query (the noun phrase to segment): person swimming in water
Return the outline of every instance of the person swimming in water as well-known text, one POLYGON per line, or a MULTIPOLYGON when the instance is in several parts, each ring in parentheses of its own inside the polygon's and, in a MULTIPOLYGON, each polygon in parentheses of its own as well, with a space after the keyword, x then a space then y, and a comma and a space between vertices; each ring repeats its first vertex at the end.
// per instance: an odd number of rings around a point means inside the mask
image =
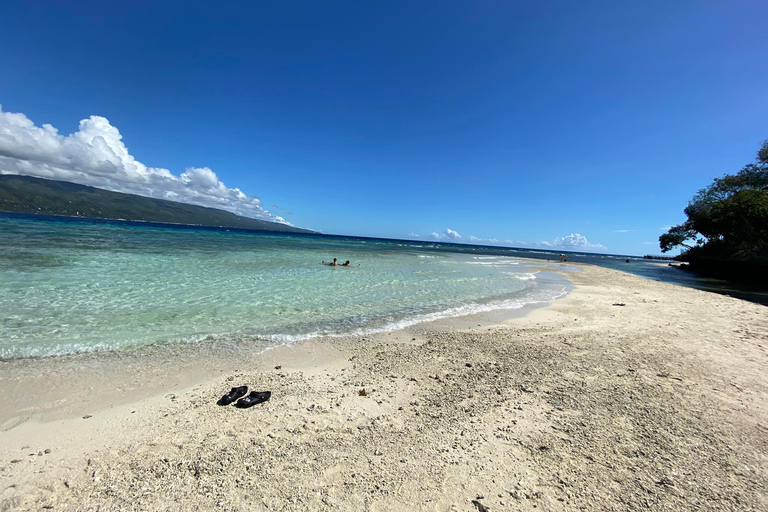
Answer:
MULTIPOLYGON (((337 261, 337 258, 334 258, 332 262, 321 261, 324 265, 328 265, 334 267, 338 266, 349 267, 351 266, 351 262, 348 260, 340 265, 337 261)), ((359 268, 360 264, 358 264, 359 268)))

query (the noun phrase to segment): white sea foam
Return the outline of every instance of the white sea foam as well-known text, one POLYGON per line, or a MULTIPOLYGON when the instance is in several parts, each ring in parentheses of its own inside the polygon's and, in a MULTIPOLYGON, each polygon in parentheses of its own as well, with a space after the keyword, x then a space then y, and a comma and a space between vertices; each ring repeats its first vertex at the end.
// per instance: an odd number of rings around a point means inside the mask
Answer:
POLYGON ((468 261, 467 264, 472 265, 479 265, 493 267, 505 267, 511 265, 518 265, 520 261, 468 261))
POLYGON ((415 325, 449 318, 465 316, 487 312, 500 310, 519 309, 525 306, 551 302, 567 294, 567 288, 563 287, 547 298, 527 299, 510 299, 482 304, 468 304, 432 313, 419 314, 388 323, 382 326, 373 328, 360 328, 344 332, 322 330, 301 334, 271 334, 259 336, 260 339, 283 344, 291 344, 318 338, 335 338, 365 336, 402 329, 415 325))
POLYGON ((537 279, 537 277, 535 273, 527 273, 507 272, 503 272, 503 274, 508 275, 516 279, 522 280, 524 281, 537 279))

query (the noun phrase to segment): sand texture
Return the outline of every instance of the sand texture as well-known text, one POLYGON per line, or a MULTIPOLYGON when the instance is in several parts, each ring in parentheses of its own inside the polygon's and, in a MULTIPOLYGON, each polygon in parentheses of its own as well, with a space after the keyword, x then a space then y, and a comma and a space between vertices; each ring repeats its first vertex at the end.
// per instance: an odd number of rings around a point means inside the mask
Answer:
MULTIPOLYGON (((487 316, 466 320, 462 329, 428 325, 360 340, 320 340, 294 348, 278 348, 258 357, 233 356, 206 365, 180 365, 176 387, 106 405, 105 390, 126 388, 127 373, 106 374, 72 405, 13 416, 8 410, 0 434, 0 510, 173 510, 302 511, 306 510, 607 511, 767 511, 768 499, 768 307, 587 265, 568 277, 576 286, 568 296, 520 317, 490 325, 487 316), (245 410, 214 405, 223 392, 240 383, 273 393, 271 401, 245 410)), ((2 395, 23 393, 44 405, 46 372, 56 373, 51 360, 2 366, 2 395)), ((82 368, 81 379, 95 372, 92 365, 82 368)), ((164 363, 162 372, 173 376, 173 365, 164 363)))

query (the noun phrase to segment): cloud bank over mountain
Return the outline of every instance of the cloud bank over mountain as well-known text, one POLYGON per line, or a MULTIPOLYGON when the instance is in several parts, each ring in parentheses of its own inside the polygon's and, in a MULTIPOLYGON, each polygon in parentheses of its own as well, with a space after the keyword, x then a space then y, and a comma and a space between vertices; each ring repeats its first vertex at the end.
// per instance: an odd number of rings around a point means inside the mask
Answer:
POLYGON ((190 167, 177 176, 167 169, 150 167, 136 160, 129 152, 118 129, 104 117, 94 116, 81 120, 77 131, 67 136, 59 134, 57 129, 48 123, 38 127, 22 113, 3 112, 0 104, 0 174, 18 174, 71 182, 109 190, 221 209, 243 216, 290 225, 285 219, 266 210, 258 198, 248 196, 237 188, 228 188, 209 167, 190 167))

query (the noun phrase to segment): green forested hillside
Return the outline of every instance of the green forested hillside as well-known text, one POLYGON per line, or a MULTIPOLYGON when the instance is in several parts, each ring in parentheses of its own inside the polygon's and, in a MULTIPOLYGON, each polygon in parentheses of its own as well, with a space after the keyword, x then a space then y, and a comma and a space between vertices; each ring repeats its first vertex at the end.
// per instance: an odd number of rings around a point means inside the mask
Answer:
POLYGON ((72 216, 200 225, 292 232, 312 232, 282 224, 243 217, 222 210, 110 191, 63 181, 47 180, 28 176, 10 175, 0 175, 0 211, 54 215, 72 216))

